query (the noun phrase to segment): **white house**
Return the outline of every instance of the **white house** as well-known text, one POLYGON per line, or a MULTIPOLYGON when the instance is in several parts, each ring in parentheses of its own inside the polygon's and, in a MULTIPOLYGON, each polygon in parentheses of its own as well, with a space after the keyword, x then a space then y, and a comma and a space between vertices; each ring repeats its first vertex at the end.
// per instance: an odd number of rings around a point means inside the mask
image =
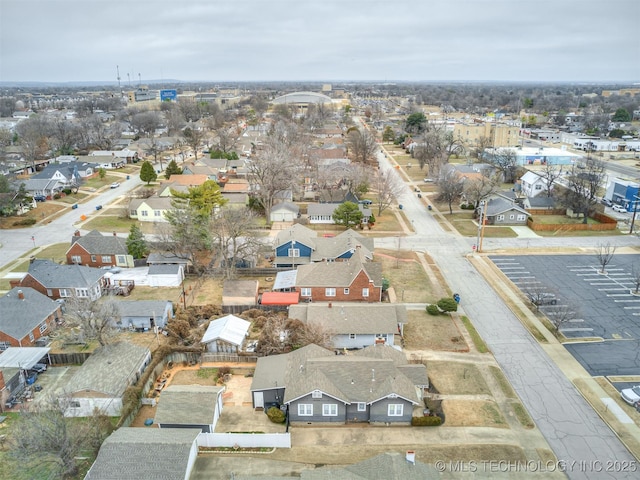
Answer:
POLYGON ((530 197, 534 197, 541 193, 546 192, 548 184, 548 180, 545 178, 532 171, 527 171, 520 179, 522 192, 525 196, 530 197))

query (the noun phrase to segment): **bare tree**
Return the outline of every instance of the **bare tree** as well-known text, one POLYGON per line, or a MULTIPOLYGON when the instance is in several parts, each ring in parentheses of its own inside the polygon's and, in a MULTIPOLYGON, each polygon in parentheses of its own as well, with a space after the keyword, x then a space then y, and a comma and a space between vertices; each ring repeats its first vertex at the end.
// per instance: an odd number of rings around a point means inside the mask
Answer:
POLYGON ((120 319, 120 312, 118 308, 117 303, 112 297, 108 296, 98 301, 94 301, 89 298, 74 296, 66 299, 64 317, 69 326, 79 329, 79 334, 75 340, 81 342, 86 342, 96 339, 102 347, 112 341, 117 331, 116 325, 120 319))
POLYGON ((557 296, 551 289, 544 285, 538 284, 534 285, 529 285, 522 290, 531 303, 535 306, 537 312, 539 311, 541 306, 548 305, 557 305, 557 296))
POLYGON ((478 138, 470 152, 471 156, 476 159, 480 162, 484 160, 485 151, 492 146, 493 143, 491 138, 486 136, 482 136, 478 138))
POLYGON ((488 162, 497 168, 502 173, 503 181, 507 183, 513 183, 515 180, 517 169, 517 158, 516 151, 511 148, 499 148, 494 150, 487 157, 488 162))
POLYGON ((476 208, 479 206, 481 201, 497 191, 498 183, 496 178, 490 178, 483 175, 479 178, 466 179, 464 183, 464 194, 469 202, 472 202, 476 208))
POLYGON ((198 156, 198 150, 203 140, 204 136, 204 132, 192 125, 187 127, 183 130, 183 134, 186 144, 193 150, 194 154, 194 158, 197 162, 198 156))
POLYGON ((536 172, 539 176, 545 180, 545 188, 547 197, 552 197, 554 188, 554 184, 557 179, 561 177, 561 169, 556 165, 554 165, 547 161, 543 167, 541 171, 536 172))
POLYGON ((131 126, 139 135, 151 138, 155 133, 155 132, 161 125, 162 121, 160 112, 156 111, 145 111, 134 114, 131 120, 131 126))
POLYGON ((62 155, 67 155, 72 153, 80 137, 77 126, 70 121, 59 117, 52 120, 49 125, 50 139, 50 146, 62 155))
POLYGON ((580 317, 580 307, 575 301, 570 300, 559 305, 554 305, 551 307, 545 309, 545 313, 555 328, 557 334, 562 326, 580 317))
POLYGON ((439 188, 439 192, 436 198, 437 201, 447 203, 449 208, 450 214, 452 214, 452 206, 453 202, 459 199, 464 189, 464 184, 463 180, 455 169, 451 168, 440 174, 437 184, 439 188))
POLYGON ((229 152, 234 149, 239 137, 240 132, 238 127, 222 127, 216 130, 217 142, 217 148, 225 153, 229 152))
POLYGON ((18 140, 23 149, 25 159, 32 164, 32 167, 35 173, 35 161, 44 156, 45 152, 49 149, 48 136, 48 123, 45 117, 40 115, 36 115, 20 122, 16 126, 16 132, 18 135, 18 140))
POLYGON ((385 173, 381 170, 377 172, 374 185, 378 208, 378 216, 380 216, 400 195, 404 190, 405 186, 397 177, 393 172, 389 172, 385 173))
POLYGON ((614 255, 617 248, 616 246, 612 246, 608 241, 606 244, 599 244, 596 251, 596 256, 601 267, 600 274, 606 274, 606 267, 612 260, 614 255))
POLYGON ((426 129, 411 152, 413 157, 417 159, 421 169, 428 166, 428 176, 437 176, 443 166, 448 163, 452 155, 461 153, 463 149, 461 141, 454 137, 453 133, 446 130, 444 126, 428 124, 426 129))
POLYGON ((587 223, 589 217, 592 213, 597 203, 597 194, 604 181, 606 173, 606 165, 602 161, 589 157, 580 165, 584 168, 577 168, 574 166, 570 175, 566 177, 568 182, 568 188, 565 188, 562 197, 562 201, 566 208, 570 208, 583 215, 583 223, 587 223))
POLYGON ((289 352, 295 348, 299 348, 313 343, 326 348, 332 348, 333 344, 332 338, 333 333, 320 324, 308 324, 295 319, 289 319, 279 316, 271 316, 265 321, 256 351, 264 355, 271 355, 289 352))
POLYGON ((50 400, 37 406, 32 406, 29 412, 25 412, 18 417, 10 438, 10 455, 20 463, 19 468, 26 478, 76 478, 79 468, 79 457, 81 453, 96 454, 104 440, 113 429, 108 418, 97 414, 83 422, 64 416, 70 402, 64 398, 50 400))
POLYGON ((225 278, 235 278, 236 265, 238 261, 256 257, 260 248, 263 244, 256 234, 257 220, 252 211, 247 208, 238 209, 230 208, 223 208, 216 217, 212 219, 210 226, 210 233, 213 245, 221 260, 220 264, 224 272, 225 278))
POLYGON ((356 127, 352 127, 347 134, 346 143, 351 157, 353 161, 364 165, 377 165, 377 159, 375 155, 379 148, 376 142, 375 136, 367 130, 360 130, 356 127))

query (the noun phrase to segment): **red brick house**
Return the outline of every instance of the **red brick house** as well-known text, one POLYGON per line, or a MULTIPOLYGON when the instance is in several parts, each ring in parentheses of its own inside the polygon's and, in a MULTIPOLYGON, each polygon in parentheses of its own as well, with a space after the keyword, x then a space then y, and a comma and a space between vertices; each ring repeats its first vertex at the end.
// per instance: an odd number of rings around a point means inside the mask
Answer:
POLYGON ((56 324, 56 320, 62 317, 61 305, 35 290, 27 287, 21 287, 10 290, 5 296, 0 298, 0 352, 10 347, 23 347, 34 346, 38 339, 49 334, 56 324))
POLYGON ((82 265, 99 268, 107 266, 115 266, 128 268, 134 266, 133 257, 129 255, 125 239, 120 238, 115 235, 103 235, 98 230, 94 230, 82 237, 79 231, 76 231, 72 239, 71 247, 67 250, 66 255, 67 263, 82 265))
POLYGON ((35 259, 30 263, 28 273, 20 280, 10 280, 11 287, 30 287, 52 299, 66 298, 75 296, 81 298, 96 300, 102 296, 102 290, 107 282, 105 278, 106 270, 77 265, 61 265, 51 261, 42 259, 35 259))
POLYGON ((315 302, 380 302, 382 293, 382 269, 380 263, 368 262, 363 262, 360 255, 356 254, 348 260, 340 262, 328 262, 314 263, 307 265, 300 265, 297 270, 295 285, 296 291, 300 293, 300 302, 310 301, 315 302))

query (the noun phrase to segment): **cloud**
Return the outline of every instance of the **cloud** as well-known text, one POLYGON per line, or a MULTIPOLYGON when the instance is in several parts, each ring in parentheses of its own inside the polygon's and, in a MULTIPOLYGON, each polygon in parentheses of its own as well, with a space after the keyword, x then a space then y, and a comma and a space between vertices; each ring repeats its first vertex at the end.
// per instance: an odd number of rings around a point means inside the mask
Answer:
POLYGON ((123 77, 137 80, 170 78, 186 81, 342 80, 577 81, 640 81, 640 42, 635 32, 640 12, 638 0, 613 0, 605 3, 593 0, 534 1, 496 0, 399 0, 392 2, 361 0, 244 0, 163 0, 130 2, 98 0, 4 0, 0 5, 0 81, 115 81, 117 64, 123 77))

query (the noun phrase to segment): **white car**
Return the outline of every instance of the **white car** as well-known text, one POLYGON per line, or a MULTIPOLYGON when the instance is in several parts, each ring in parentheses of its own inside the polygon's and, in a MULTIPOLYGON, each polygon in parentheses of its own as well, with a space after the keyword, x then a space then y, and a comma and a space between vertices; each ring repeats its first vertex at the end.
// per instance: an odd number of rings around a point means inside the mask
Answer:
POLYGON ((625 402, 633 406, 635 406, 640 400, 640 384, 628 389, 623 389, 621 392, 621 396, 625 402))
POLYGON ((120 183, 119 182, 115 182, 111 184, 110 187, 112 189, 118 188, 120 185, 120 183))
POLYGON ((619 205, 615 204, 617 205, 613 205, 612 209, 616 212, 623 213, 627 213, 627 210, 621 205, 619 205))

